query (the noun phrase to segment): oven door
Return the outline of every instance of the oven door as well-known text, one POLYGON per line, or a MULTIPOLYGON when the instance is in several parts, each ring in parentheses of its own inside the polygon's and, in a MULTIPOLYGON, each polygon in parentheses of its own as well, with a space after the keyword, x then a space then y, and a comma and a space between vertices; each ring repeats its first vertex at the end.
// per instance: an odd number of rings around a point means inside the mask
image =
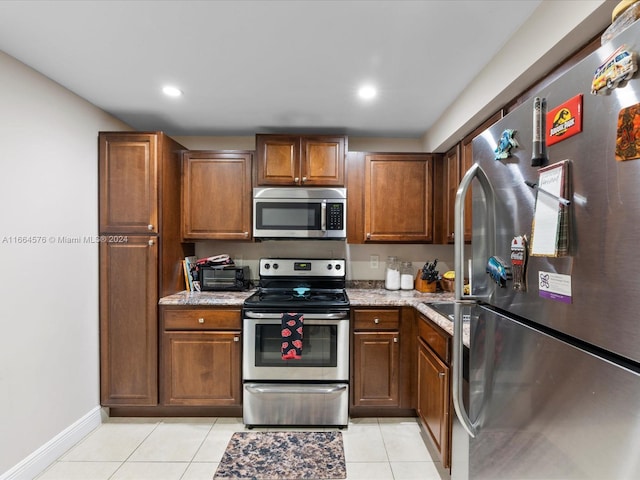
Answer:
POLYGON ((293 360, 283 360, 281 352, 281 313, 265 313, 245 312, 243 323, 243 381, 263 380, 324 381, 348 381, 349 371, 349 325, 348 312, 304 314, 302 358, 293 360))

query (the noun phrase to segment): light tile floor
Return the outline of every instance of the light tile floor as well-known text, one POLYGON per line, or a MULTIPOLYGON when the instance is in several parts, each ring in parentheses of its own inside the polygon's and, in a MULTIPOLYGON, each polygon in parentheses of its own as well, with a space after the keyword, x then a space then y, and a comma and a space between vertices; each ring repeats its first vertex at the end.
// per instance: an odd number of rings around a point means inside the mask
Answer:
MULTIPOLYGON (((232 434, 245 429, 241 418, 110 418, 67 452, 36 479, 43 480, 211 480, 232 434)), ((410 479, 441 480, 447 477, 439 462, 433 460, 422 438, 420 428, 415 418, 359 418, 351 420, 347 429, 342 429, 348 480, 364 479, 369 480, 385 479, 406 480, 410 479)), ((271 428, 263 430, 293 430, 290 428, 271 428)))

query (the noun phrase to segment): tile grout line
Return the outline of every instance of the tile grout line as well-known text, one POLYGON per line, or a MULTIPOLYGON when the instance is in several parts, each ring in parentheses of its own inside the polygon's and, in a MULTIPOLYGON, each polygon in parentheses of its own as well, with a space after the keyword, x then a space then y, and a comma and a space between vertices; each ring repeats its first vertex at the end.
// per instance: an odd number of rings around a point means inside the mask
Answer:
POLYGON ((128 461, 131 457, 140 447, 151 435, 158 427, 162 423, 162 419, 156 422, 154 427, 150 431, 138 444, 121 463, 118 467, 108 478, 108 480, 112 480, 114 477, 122 468, 128 461))

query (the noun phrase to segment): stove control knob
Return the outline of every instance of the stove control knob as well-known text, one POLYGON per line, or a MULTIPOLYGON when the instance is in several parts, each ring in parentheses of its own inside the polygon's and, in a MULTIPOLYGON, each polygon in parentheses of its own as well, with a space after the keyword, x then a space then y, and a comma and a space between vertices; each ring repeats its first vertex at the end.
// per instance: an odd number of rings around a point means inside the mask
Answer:
POLYGON ((332 268, 333 268, 331 264, 328 264, 327 267, 328 270, 332 270, 332 268))
POLYGON ((340 270, 341 269, 341 265, 340 264, 336 264, 335 268, 336 270, 340 270))
POLYGON ((276 263, 275 264, 274 262, 273 267, 276 271, 279 267, 280 266, 276 263))
POLYGON ((271 266, 269 263, 265 263, 267 264, 264 264, 264 268, 267 270, 269 270, 271 266))

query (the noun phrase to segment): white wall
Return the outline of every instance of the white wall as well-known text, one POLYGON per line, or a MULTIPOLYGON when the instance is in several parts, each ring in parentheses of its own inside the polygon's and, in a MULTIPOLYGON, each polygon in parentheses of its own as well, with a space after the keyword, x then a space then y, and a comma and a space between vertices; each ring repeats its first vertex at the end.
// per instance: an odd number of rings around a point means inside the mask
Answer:
MULTIPOLYGON (((368 137, 356 137, 348 136, 348 150, 353 151, 382 152, 423 152, 423 147, 422 140, 415 138, 390 138, 368 137)), ((189 149, 194 150, 205 150, 228 149, 251 150, 255 150, 255 136, 230 136, 226 137, 222 136, 173 136, 174 139, 189 149)))
MULTIPOLYGON (((127 126, 4 53, 0 52, 0 270, 0 422, 0 477, 71 426, 93 412, 99 414, 98 286, 98 245, 94 243, 71 244, 61 242, 60 237, 88 236, 97 234, 97 134, 99 130, 129 130, 127 126)), ((18 478, 28 478, 26 471, 18 478)))
MULTIPOLYGON (((541 78, 560 62, 611 24, 611 13, 619 0, 544 0, 533 14, 445 112, 425 135, 423 147, 426 152, 445 152, 476 127, 531 85, 534 81, 541 78)), ((508 21, 508 4, 505 2, 505 21, 508 21)))

